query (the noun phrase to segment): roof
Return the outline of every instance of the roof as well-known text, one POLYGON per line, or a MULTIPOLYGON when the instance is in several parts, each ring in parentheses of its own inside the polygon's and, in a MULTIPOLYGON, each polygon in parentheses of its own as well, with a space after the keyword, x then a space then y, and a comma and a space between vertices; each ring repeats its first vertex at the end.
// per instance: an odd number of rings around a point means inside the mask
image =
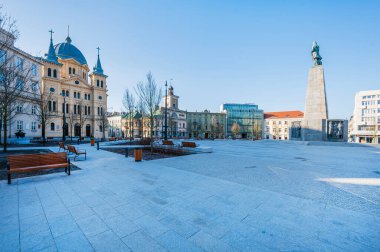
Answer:
POLYGON ((296 110, 294 111, 286 111, 272 112, 268 112, 264 113, 264 119, 273 119, 290 118, 302 118, 304 117, 304 113, 301 111, 296 110))
POLYGON ((87 62, 84 56, 78 48, 74 46, 71 42, 71 38, 69 37, 67 37, 65 43, 60 43, 54 46, 56 55, 60 58, 63 59, 69 59, 71 58, 83 65, 87 65, 87 62))

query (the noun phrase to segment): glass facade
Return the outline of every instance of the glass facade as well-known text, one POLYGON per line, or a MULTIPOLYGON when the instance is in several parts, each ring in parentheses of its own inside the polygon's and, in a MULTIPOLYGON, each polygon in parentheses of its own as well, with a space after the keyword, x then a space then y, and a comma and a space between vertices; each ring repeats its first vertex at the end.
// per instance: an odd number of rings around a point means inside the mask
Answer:
POLYGON ((262 128, 264 117, 263 110, 259 109, 257 104, 234 104, 226 103, 221 106, 221 111, 227 113, 226 126, 226 136, 229 137, 243 138, 254 139, 261 139, 262 135, 262 128))

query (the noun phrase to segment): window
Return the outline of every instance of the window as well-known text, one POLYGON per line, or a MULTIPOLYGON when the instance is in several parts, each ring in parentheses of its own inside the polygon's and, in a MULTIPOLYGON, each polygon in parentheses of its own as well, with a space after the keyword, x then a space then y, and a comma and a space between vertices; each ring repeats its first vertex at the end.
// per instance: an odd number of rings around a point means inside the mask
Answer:
POLYGON ((70 66, 69 68, 69 74, 73 73, 72 72, 72 70, 70 66))
POLYGON ((7 52, 4 50, 0 49, 0 63, 4 63, 6 60, 7 52))
POLYGON ((66 113, 69 113, 69 104, 66 104, 66 113))
POLYGON ((35 122, 32 122, 31 126, 31 130, 34 131, 36 131, 37 127, 37 122, 33 121, 35 122))
POLYGON ((97 80, 97 87, 99 87, 99 80, 97 80))
POLYGON ((48 68, 48 76, 51 77, 52 73, 51 72, 51 68, 48 68))
POLYGON ((100 110, 102 116, 103 114, 103 108, 101 106, 100 110))
POLYGON ((78 114, 81 114, 81 106, 79 105, 77 105, 77 110, 78 114))
POLYGON ((87 94, 85 94, 84 99, 87 100, 87 94))
POLYGON ((72 69, 73 73, 74 75, 75 73, 75 68, 72 69))
POLYGON ((18 57, 16 59, 16 65, 18 69, 18 70, 22 71, 23 69, 24 60, 22 58, 18 57))
POLYGON ((20 79, 17 80, 16 88, 21 91, 23 90, 23 81, 20 79))
POLYGON ((77 105, 74 105, 74 114, 78 113, 77 112, 77 105))
POLYGON ((91 114, 90 105, 88 108, 88 115, 90 115, 91 114))
POLYGON ((75 84, 78 85, 79 83, 78 79, 77 81, 76 79, 75 84))
POLYGON ((101 124, 99 127, 99 131, 102 132, 103 132, 103 128, 101 124))
POLYGON ((18 105, 16 108, 16 112, 19 113, 23 112, 22 111, 22 105, 18 105))
POLYGON ((97 108, 98 115, 100 115, 100 107, 97 108))
POLYGON ((98 100, 102 100, 102 96, 97 97, 100 99, 98 100))
POLYGON ((56 78, 57 78, 57 70, 55 68, 53 71, 53 77, 56 78))
POLYGON ((69 97, 69 92, 70 91, 66 90, 66 97, 69 97))
POLYGON ((36 92, 37 90, 38 82, 33 82, 31 88, 32 92, 36 92))
POLYGON ((33 104, 31 112, 34 116, 36 113, 37 107, 38 106, 34 105, 33 104))
POLYGON ((80 99, 80 93, 78 91, 77 96, 77 98, 80 99))
POLYGON ((60 95, 65 96, 65 90, 62 90, 62 94, 60 95))
POLYGON ((17 130, 23 130, 23 121, 19 120, 18 120, 16 124, 17 130))
POLYGON ((50 113, 52 110, 52 103, 50 100, 48 103, 48 109, 50 113))
POLYGON ((74 92, 74 98, 77 98, 77 94, 78 93, 74 92))
POLYGON ((50 124, 50 129, 51 131, 55 131, 55 124, 53 123, 50 124))
POLYGON ((91 98, 90 94, 88 94, 88 100, 92 99, 91 98))
POLYGON ((85 106, 85 115, 87 115, 87 106, 85 106))
POLYGON ((37 68, 35 64, 32 64, 31 67, 31 74, 34 76, 38 75, 37 74, 37 68))
POLYGON ((103 81, 101 81, 101 88, 103 88, 103 81))
POLYGON ((56 103, 57 102, 53 101, 53 112, 57 111, 56 110, 56 103))

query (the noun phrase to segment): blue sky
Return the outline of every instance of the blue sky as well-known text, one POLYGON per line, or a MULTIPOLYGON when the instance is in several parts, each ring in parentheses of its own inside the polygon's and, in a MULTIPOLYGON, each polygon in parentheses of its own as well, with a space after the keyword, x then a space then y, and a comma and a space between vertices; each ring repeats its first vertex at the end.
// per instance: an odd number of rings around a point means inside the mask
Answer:
POLYGON ((172 79, 175 93, 180 96, 180 107, 189 111, 209 109, 216 112, 223 102, 254 103, 266 111, 303 110, 306 91, 308 70, 312 64, 310 53, 312 40, 318 41, 325 71, 325 77, 330 118, 349 118, 354 108, 354 94, 361 90, 380 89, 380 32, 380 1, 204 1, 198 0, 178 1, 74 1, 36 0, 30 1, 4 0, 3 6, 7 13, 16 18, 21 35, 16 45, 34 55, 42 56, 48 50, 50 27, 55 31, 54 43, 63 42, 67 35, 67 25, 70 25, 70 35, 74 43, 85 56, 91 69, 96 61, 96 47, 100 45, 102 65, 108 77, 109 97, 109 108, 120 111, 122 95, 126 88, 132 88, 139 80, 144 80, 147 72, 151 70, 157 82, 163 86, 165 81, 172 79))

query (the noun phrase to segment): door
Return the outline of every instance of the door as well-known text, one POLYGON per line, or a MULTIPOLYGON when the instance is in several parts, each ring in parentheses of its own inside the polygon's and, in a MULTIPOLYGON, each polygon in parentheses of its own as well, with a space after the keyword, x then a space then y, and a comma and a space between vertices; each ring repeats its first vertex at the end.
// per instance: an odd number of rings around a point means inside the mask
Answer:
POLYGON ((87 124, 86 127, 86 137, 90 137, 91 135, 91 128, 90 124, 87 124))
POLYGON ((81 132, 80 125, 79 124, 75 124, 74 131, 74 136, 78 137, 81 136, 81 132))

